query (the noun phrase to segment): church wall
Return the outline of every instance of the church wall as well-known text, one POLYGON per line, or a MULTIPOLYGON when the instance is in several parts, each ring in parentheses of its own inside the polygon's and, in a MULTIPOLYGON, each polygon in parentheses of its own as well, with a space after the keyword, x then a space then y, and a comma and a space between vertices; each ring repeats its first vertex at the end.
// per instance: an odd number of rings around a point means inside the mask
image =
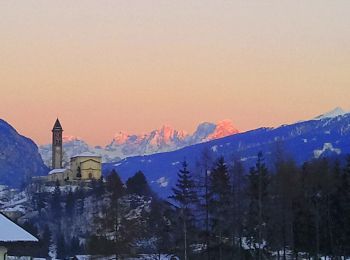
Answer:
POLYGON ((89 179, 93 178, 97 179, 101 178, 101 163, 93 160, 89 160, 87 161, 81 162, 81 169, 82 179, 89 179))
POLYGON ((61 185, 62 184, 69 178, 69 180, 71 180, 70 175, 71 175, 70 172, 71 172, 70 170, 66 170, 64 173, 60 173, 50 174, 47 176, 47 181, 50 182, 54 182, 59 181, 61 185))
POLYGON ((71 158, 71 165, 70 165, 73 177, 75 180, 77 177, 78 171, 78 167, 80 167, 81 179, 89 179, 93 178, 97 179, 101 178, 101 158, 99 157, 89 157, 85 156, 83 157, 77 157, 71 158))

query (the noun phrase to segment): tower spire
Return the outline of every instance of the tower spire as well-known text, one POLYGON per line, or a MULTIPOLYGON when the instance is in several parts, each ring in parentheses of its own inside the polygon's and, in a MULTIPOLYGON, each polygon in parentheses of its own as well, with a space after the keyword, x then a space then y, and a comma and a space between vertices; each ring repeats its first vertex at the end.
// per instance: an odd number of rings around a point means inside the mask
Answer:
POLYGON ((63 129, 58 118, 57 118, 53 127, 52 132, 52 168, 55 169, 62 168, 63 151, 62 142, 62 135, 63 129))
POLYGON ((53 127, 52 131, 57 130, 63 130, 60 122, 58 118, 57 118, 53 127))

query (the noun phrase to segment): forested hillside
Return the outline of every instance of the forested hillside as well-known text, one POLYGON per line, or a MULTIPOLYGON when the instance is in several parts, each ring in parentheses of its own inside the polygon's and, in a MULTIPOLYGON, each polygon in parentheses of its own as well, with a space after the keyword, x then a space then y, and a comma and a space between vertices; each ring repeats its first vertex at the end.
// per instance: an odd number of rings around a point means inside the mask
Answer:
POLYGON ((142 172, 138 172, 123 184, 117 172, 112 171, 105 180, 94 181, 80 186, 56 186, 52 188, 35 184, 28 186, 26 192, 28 196, 27 212, 20 220, 42 239, 41 249, 32 255, 44 255, 56 253, 58 258, 62 258, 78 254, 91 255, 115 255, 119 258, 144 255, 153 256, 175 255, 183 259, 255 259, 289 259, 328 256, 333 257, 350 256, 350 220, 346 216, 350 215, 350 156, 346 160, 322 158, 311 160, 298 167, 293 159, 280 150, 272 166, 266 166, 262 152, 257 155, 255 166, 246 171, 239 159, 229 163, 224 157, 215 158, 210 151, 204 151, 199 161, 185 161, 178 168, 178 180, 168 201, 160 199, 151 190, 142 172), (193 173, 189 169, 189 164, 196 164, 198 171, 193 173))

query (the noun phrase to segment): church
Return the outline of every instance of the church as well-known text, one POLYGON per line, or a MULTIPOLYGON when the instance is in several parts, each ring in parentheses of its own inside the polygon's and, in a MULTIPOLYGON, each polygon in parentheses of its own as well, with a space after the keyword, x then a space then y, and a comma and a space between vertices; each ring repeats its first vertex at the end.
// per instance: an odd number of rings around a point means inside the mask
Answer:
POLYGON ((81 154, 78 154, 70 158, 70 164, 69 168, 62 168, 63 154, 63 129, 58 118, 53 126, 52 133, 52 169, 47 176, 44 177, 47 182, 58 182, 62 185, 66 184, 70 184, 71 182, 88 181, 101 178, 101 168, 102 160, 101 156, 93 154, 89 152, 85 152, 81 154))

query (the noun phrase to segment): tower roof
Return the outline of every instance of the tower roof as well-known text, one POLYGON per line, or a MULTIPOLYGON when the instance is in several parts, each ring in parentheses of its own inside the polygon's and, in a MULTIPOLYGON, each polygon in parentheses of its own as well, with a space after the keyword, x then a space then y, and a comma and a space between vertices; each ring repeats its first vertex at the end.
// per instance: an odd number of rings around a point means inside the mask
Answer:
POLYGON ((58 118, 57 118, 52 130, 63 130, 63 129, 58 118))

